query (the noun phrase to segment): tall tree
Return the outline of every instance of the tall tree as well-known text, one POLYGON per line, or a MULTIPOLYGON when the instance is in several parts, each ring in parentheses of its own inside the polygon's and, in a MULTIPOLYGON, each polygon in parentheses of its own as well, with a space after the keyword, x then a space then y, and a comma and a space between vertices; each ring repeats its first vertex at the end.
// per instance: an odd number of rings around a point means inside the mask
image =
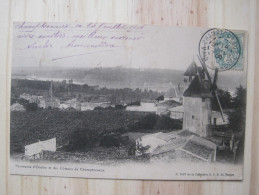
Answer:
MULTIPOLYGON (((232 107, 232 97, 229 92, 230 91, 221 90, 223 89, 218 89, 217 91, 219 100, 220 100, 221 105, 223 109, 230 108, 232 107)), ((220 109, 218 105, 218 104, 217 100, 215 96, 213 96, 212 101, 212 109, 215 110, 219 111, 220 109)))
POLYGON ((245 129, 246 111, 246 89, 241 86, 240 85, 237 89, 236 87, 236 95, 233 99, 233 113, 232 111, 229 115, 229 125, 231 129, 235 132, 243 132, 245 129))

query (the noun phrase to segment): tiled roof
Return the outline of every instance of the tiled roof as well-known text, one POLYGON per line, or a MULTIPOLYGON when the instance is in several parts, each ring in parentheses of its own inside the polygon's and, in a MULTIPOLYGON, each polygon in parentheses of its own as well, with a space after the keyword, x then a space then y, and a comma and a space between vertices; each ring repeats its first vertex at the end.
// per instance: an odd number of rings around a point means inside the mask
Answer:
POLYGON ((195 155, 207 160, 211 160, 210 159, 213 153, 216 148, 216 144, 213 143, 203 138, 198 137, 196 136, 192 136, 184 146, 182 149, 187 151, 195 155))
POLYGON ((158 147, 153 151, 152 155, 156 155, 167 152, 174 150, 175 150, 182 147, 186 142, 186 139, 181 137, 177 137, 176 139, 171 142, 167 143, 169 144, 162 145, 158 147))
POLYGON ((169 108, 172 107, 180 106, 182 104, 178 102, 173 100, 168 100, 157 104, 157 106, 168 106, 169 108))
POLYGON ((152 150, 148 150, 150 151, 152 156, 160 155, 161 154, 172 151, 180 150, 192 156, 195 156, 206 161, 210 161, 212 157, 213 156, 217 146, 216 144, 204 138, 202 138, 195 134, 187 130, 182 130, 180 131, 175 131, 167 133, 163 133, 161 132, 147 135, 143 136, 141 140, 143 145, 151 145, 149 146, 153 149, 152 150))

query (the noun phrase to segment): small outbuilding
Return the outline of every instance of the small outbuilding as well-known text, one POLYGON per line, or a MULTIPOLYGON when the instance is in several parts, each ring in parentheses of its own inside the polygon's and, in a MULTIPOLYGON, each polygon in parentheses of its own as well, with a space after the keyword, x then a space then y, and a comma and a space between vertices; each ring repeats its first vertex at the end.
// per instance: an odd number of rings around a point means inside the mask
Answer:
POLYGON ((173 108, 181 105, 182 104, 178 102, 173 100, 167 100, 169 101, 164 101, 157 104, 157 110, 156 114, 161 115, 168 115, 169 117, 170 113, 170 109, 172 109, 173 108))
POLYGON ((10 110, 13 111, 25 111, 25 110, 24 106, 18 103, 14 103, 13 105, 12 103, 10 110))
POLYGON ((174 119, 183 120, 184 112, 184 107, 181 105, 182 106, 178 106, 171 109, 170 110, 171 114, 170 112, 170 118, 174 119))
POLYGON ((214 125, 227 125, 229 123, 228 116, 228 115, 223 113, 224 121, 223 120, 221 113, 217 111, 212 111, 211 116, 211 124, 214 125))

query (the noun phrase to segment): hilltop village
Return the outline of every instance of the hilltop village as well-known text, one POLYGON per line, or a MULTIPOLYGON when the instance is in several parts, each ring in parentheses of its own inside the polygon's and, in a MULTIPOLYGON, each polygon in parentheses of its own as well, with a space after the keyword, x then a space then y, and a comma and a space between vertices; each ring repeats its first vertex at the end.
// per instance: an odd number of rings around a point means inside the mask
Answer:
MULTIPOLYGON (((214 97, 212 91, 212 86, 207 77, 203 68, 199 66, 193 61, 184 73, 183 79, 174 86, 171 82, 169 88, 163 92, 157 92, 150 90, 143 91, 139 90, 124 89, 110 90, 105 88, 99 89, 98 86, 81 86, 74 84, 72 79, 60 82, 54 81, 50 81, 26 80, 16 79, 12 81, 12 91, 11 112, 25 112, 45 110, 56 110, 67 113, 72 112, 85 112, 98 111, 100 117, 100 112, 116 111, 130 113, 135 117, 139 113, 143 113, 154 118, 161 126, 156 125, 144 128, 153 128, 152 132, 146 130, 141 132, 137 128, 141 129, 143 125, 138 119, 126 119, 122 122, 124 126, 128 122, 129 124, 122 133, 112 132, 95 135, 99 137, 103 136, 106 140, 104 144, 103 138, 91 144, 91 147, 108 146, 116 147, 116 144, 106 144, 110 142, 117 143, 116 139, 119 135, 120 139, 126 139, 134 143, 131 153, 126 145, 119 141, 117 146, 126 150, 125 155, 129 158, 130 153, 136 158, 140 158, 144 156, 153 161, 161 160, 166 161, 176 161, 207 162, 211 163, 217 160, 235 162, 237 154, 241 147, 241 139, 243 132, 236 133, 231 130, 229 117, 233 111, 230 109, 223 109, 222 113, 213 106, 214 97), (230 154, 232 159, 223 159, 230 154), (166 126, 162 123, 167 123, 172 125, 166 126)), ((72 142, 60 141, 63 138, 57 138, 57 142, 60 142, 60 148, 65 148, 72 142)), ((87 145, 81 144, 82 149, 89 146, 88 142, 87 145)), ((26 144, 34 143, 27 140, 26 144)), ((153 123, 151 118, 147 123, 153 123)), ((98 123, 98 117, 94 120, 98 123)), ((88 135, 86 139, 90 139, 88 135)))

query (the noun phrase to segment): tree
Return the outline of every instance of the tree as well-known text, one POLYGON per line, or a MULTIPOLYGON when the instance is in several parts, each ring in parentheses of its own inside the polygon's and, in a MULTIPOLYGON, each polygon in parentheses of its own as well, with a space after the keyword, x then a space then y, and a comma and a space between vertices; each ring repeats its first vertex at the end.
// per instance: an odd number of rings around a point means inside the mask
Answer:
POLYGON ((236 89, 236 95, 233 99, 233 112, 230 112, 229 115, 229 125, 231 129, 235 132, 241 132, 245 130, 246 111, 246 89, 241 86, 237 88, 236 89))
POLYGON ((177 130, 182 129, 182 122, 179 120, 173 119, 167 116, 161 116, 157 121, 157 122, 154 128, 156 129, 169 130, 177 130))
POLYGON ((38 110, 38 106, 37 103, 30 103, 26 104, 25 108, 26 106, 26 111, 34 111, 38 110))
POLYGON ((164 100, 164 96, 162 95, 158 97, 155 99, 158 101, 163 101, 164 100))
POLYGON ((120 145, 120 140, 118 136, 112 135, 106 135, 108 136, 103 136, 100 142, 100 146, 107 147, 119 147, 120 145))
POLYGON ((246 89, 244 88, 240 85, 237 89, 236 87, 236 94, 235 92, 236 96, 233 99, 233 106, 236 107, 241 108, 245 110, 246 106, 246 89))
MULTIPOLYGON (((231 108, 232 106, 232 97, 229 92, 230 91, 225 91, 221 89, 218 89, 217 92, 219 100, 223 109, 226 108, 231 108)), ((219 108, 217 100, 215 96, 213 96, 212 101, 212 109, 215 110, 219 111, 219 108)))
POLYGON ((69 141, 69 145, 65 148, 69 151, 80 151, 84 150, 87 145, 89 144, 88 141, 89 143, 89 138, 87 132, 86 134, 87 130, 82 129, 78 129, 71 133, 71 134, 68 139, 69 141))
POLYGON ((148 114, 142 118, 139 122, 139 129, 143 129, 148 130, 153 129, 157 122, 157 117, 158 119, 157 115, 153 114, 148 114))

